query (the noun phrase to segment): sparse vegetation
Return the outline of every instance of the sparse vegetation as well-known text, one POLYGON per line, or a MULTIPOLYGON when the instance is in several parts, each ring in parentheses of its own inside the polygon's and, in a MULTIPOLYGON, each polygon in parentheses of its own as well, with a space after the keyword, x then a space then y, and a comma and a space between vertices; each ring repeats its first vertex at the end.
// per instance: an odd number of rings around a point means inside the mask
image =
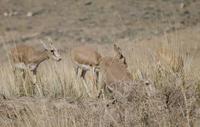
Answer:
MULTIPOLYGON (((39 86, 40 91, 42 91, 42 96, 38 93, 21 97, 20 87, 15 80, 11 65, 6 64, 1 66, 1 80, 1 88, 0 92, 2 96, 0 109, 0 120, 1 126, 39 126, 37 127, 46 126, 153 126, 151 127, 160 126, 197 126, 199 119, 199 111, 198 113, 199 105, 199 80, 197 79, 192 80, 187 77, 181 78, 177 71, 173 71, 171 64, 161 64, 158 66, 157 61, 152 62, 149 69, 145 67, 145 64, 140 64, 140 67, 135 68, 145 68, 145 70, 135 71, 131 71, 135 80, 124 82, 117 82, 108 86, 112 91, 112 98, 106 97, 103 99, 98 99, 90 95, 94 95, 94 87, 92 83, 82 81, 80 78, 76 77, 72 67, 72 63, 65 59, 59 63, 49 62, 44 63, 39 70, 38 74, 39 86), (181 82, 185 82, 184 86, 181 82)), ((127 60, 129 69, 134 68, 136 65, 129 63, 134 62, 134 58, 128 57, 127 60)), ((28 78, 27 81, 21 81, 25 85, 24 89, 28 89, 28 78)), ((137 54, 139 59, 141 54, 137 54)), ((189 76, 189 71, 188 74, 182 76, 189 76)), ((150 62, 152 58, 148 57, 150 62)), ((164 52, 167 54, 172 52, 164 52)), ((184 74, 184 71, 179 72, 184 74)), ((126 54, 131 52, 125 52, 126 54)), ((177 64, 175 61, 173 64, 177 64)))
MULTIPOLYGON (((97 0, 91 1, 77 0, 73 1, 67 0, 46 0, 42 1, 36 0, 22 0, 18 1, 10 0, 0 1, 0 64, 0 127, 111 127, 199 127, 200 125, 200 61, 200 52, 199 21, 200 10, 197 8, 200 2, 196 0, 185 0, 181 2, 173 0, 142 0, 138 1, 130 0, 97 0), (10 49, 23 43, 34 47, 40 49, 39 41, 48 37, 52 38, 62 57, 61 62, 55 62, 50 60, 42 62, 37 70, 37 88, 32 80, 34 75, 29 71, 25 71, 24 75, 21 71, 13 72, 14 68, 9 55, 10 49), (73 68, 74 65, 72 60, 70 50, 77 46, 85 43, 90 44, 97 49, 101 55, 94 56, 94 66, 98 65, 103 66, 108 63, 112 60, 117 63, 104 67, 110 71, 105 73, 99 72, 103 75, 104 83, 108 88, 99 98, 97 96, 100 90, 100 81, 96 85, 94 82, 93 72, 88 71, 85 76, 85 80, 77 76, 73 68), (113 73, 119 68, 123 70, 119 75, 113 73), (113 55, 113 42, 116 43, 115 48, 115 55, 113 55), (116 81, 115 78, 118 79, 127 79, 123 81, 116 81), (105 59, 104 63, 98 60, 105 59)), ((83 50, 79 55, 83 54, 83 50)))

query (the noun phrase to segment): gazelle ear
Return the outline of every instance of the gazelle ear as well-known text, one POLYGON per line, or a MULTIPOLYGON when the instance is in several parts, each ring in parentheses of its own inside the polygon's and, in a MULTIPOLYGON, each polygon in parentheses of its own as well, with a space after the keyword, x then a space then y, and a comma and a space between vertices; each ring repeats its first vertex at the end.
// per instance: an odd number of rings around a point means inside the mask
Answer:
POLYGON ((121 48, 116 45, 117 44, 112 45, 114 46, 114 51, 119 54, 121 54, 121 48))
POLYGON ((116 44, 113 45, 114 47, 115 52, 118 48, 116 44))
POLYGON ((51 48, 55 48, 53 44, 53 40, 49 37, 47 37, 47 39, 49 43, 49 45, 51 48))
POLYGON ((44 49, 48 50, 49 49, 47 45, 41 40, 40 41, 42 45, 43 45, 44 49))

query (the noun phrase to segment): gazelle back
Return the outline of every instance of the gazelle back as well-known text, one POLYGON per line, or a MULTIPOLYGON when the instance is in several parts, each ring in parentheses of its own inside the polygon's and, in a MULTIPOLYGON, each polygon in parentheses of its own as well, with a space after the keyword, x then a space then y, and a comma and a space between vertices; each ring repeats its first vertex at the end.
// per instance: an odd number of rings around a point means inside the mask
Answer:
POLYGON ((98 65, 101 58, 101 55, 93 48, 89 46, 79 46, 81 47, 77 47, 72 50, 71 53, 72 57, 71 55, 73 62, 74 62, 78 64, 86 65, 91 66, 96 66, 98 65))

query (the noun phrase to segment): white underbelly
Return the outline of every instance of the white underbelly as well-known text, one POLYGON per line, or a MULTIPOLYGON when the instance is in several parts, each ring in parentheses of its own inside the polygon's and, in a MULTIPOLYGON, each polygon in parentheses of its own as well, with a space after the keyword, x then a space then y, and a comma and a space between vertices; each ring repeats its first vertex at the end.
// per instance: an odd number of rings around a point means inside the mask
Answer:
POLYGON ((32 71, 36 69, 37 68, 37 64, 27 64, 27 65, 21 62, 22 63, 15 63, 14 66, 19 69, 26 70, 27 69, 32 71))

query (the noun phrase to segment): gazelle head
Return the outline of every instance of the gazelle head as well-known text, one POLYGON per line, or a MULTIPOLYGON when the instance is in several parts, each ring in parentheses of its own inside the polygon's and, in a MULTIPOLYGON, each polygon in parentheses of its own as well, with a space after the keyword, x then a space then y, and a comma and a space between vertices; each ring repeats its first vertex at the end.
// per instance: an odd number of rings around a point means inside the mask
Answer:
POLYGON ((120 46, 119 48, 116 44, 112 45, 114 46, 115 55, 115 59, 116 58, 122 62, 120 63, 123 63, 126 67, 127 65, 126 59, 122 53, 120 46))
POLYGON ((62 58, 56 47, 54 46, 52 41, 51 39, 51 43, 46 44, 42 41, 40 41, 43 45, 44 49, 46 50, 49 57, 50 58, 51 58, 57 61, 61 61, 62 59, 62 58))

